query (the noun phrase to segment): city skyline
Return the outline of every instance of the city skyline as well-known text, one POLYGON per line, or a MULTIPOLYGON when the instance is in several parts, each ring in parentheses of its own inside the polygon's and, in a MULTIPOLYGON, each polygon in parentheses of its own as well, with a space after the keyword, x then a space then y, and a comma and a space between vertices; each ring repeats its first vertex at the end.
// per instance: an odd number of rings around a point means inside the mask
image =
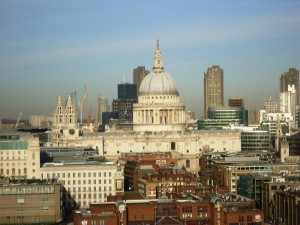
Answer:
MULTIPOLYGON (((240 97, 245 99, 245 107, 249 110, 263 107, 263 103, 271 97, 278 102, 279 96, 279 81, 281 74, 294 67, 299 70, 300 46, 299 40, 300 32, 300 3, 292 0, 287 2, 275 1, 229 1, 225 3, 220 1, 178 1, 154 1, 141 3, 137 1, 115 1, 103 2, 91 1, 91 5, 83 1, 65 1, 61 2, 41 1, 0 1, 0 14, 1 28, 0 35, 0 113, 3 118, 17 119, 19 113, 23 111, 23 118, 27 118, 32 114, 43 114, 51 117, 55 111, 56 97, 60 94, 65 101, 69 93, 76 91, 78 101, 83 97, 84 84, 87 88, 89 97, 86 107, 86 113, 90 105, 96 109, 98 95, 107 97, 110 105, 117 95, 117 86, 122 82, 124 74, 128 83, 133 83, 132 78, 133 69, 139 66, 145 66, 148 71, 152 70, 156 39, 159 39, 166 72, 171 74, 178 86, 181 100, 186 104, 186 111, 194 111, 197 117, 203 116, 204 95, 203 84, 203 76, 209 66, 218 65, 224 69, 224 101, 231 97, 240 97)), ((95 109, 92 114, 97 115, 95 109)))

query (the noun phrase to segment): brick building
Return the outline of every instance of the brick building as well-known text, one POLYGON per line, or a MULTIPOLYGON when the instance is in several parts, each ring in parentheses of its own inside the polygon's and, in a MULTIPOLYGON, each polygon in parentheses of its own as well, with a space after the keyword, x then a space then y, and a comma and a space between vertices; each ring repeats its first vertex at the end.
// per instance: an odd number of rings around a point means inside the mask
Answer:
POLYGON ((143 177, 139 178, 139 192, 143 194, 147 198, 151 199, 160 198, 164 197, 167 193, 179 193, 179 190, 190 193, 194 193, 196 188, 197 184, 196 178, 194 174, 183 171, 173 172, 168 173, 149 174, 145 174, 143 177))
POLYGON ((119 160, 120 164, 124 166, 125 190, 138 191, 138 179, 145 174, 153 173, 160 168, 167 167, 173 167, 178 164, 178 159, 168 152, 164 152, 160 153, 144 153, 136 154, 138 153, 132 154, 123 154, 119 160))
POLYGON ((106 224, 113 225, 141 225, 145 224, 154 225, 166 224, 171 225, 222 225, 231 225, 243 223, 245 225, 260 225, 264 224, 264 215, 262 211, 255 209, 255 201, 235 194, 225 195, 214 195, 203 198, 198 197, 192 194, 174 194, 172 199, 163 198, 159 199, 119 200, 115 202, 99 203, 91 203, 89 211, 79 210, 74 212, 74 225, 102 225, 106 224))

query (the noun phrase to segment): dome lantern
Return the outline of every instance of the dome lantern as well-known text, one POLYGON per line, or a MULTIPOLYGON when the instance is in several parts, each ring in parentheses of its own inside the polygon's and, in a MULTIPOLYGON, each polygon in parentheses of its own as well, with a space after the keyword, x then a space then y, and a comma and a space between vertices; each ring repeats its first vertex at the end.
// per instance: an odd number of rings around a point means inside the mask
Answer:
POLYGON ((176 82, 174 80, 168 73, 164 72, 164 68, 159 44, 159 40, 157 40, 157 45, 155 53, 153 68, 152 72, 149 73, 143 80, 140 86, 139 91, 139 95, 149 95, 156 94, 154 95, 168 94, 172 94, 179 95, 177 88, 176 82))
POLYGON ((160 73, 164 72, 164 70, 162 58, 160 49, 159 44, 159 40, 157 40, 157 47, 155 53, 153 68, 153 72, 156 73, 160 73))

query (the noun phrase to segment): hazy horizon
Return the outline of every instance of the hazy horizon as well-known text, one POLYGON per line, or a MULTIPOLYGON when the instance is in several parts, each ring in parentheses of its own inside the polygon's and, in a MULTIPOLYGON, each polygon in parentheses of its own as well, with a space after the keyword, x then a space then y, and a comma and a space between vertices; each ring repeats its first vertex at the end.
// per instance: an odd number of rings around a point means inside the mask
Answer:
POLYGON ((124 75, 127 82, 132 83, 132 70, 139 66, 145 66, 147 70, 152 70, 153 59, 157 40, 159 38, 165 71, 173 77, 178 86, 181 100, 186 106, 186 111, 194 111, 198 117, 203 115, 203 76, 209 66, 218 65, 224 69, 224 101, 226 105, 229 97, 243 97, 248 110, 263 108, 263 103, 271 98, 277 102, 279 98, 279 83, 280 75, 292 68, 300 69, 300 2, 295 0, 285 1, 239 1, 235 0, 229 1, 170 0, 160 1, 86 1, 78 0, 58 1, 18 0, 14 1, 4 0, 0 2, 0 115, 4 118, 18 119, 19 112, 23 112, 22 119, 34 114, 52 116, 55 109, 57 96, 61 95, 62 99, 66 100, 69 93, 76 91, 78 102, 82 97, 85 84, 88 91, 88 101, 85 107, 85 116, 89 107, 93 108, 92 114, 96 115, 98 95, 107 97, 111 106, 112 100, 117 98, 117 84, 122 83, 124 75))

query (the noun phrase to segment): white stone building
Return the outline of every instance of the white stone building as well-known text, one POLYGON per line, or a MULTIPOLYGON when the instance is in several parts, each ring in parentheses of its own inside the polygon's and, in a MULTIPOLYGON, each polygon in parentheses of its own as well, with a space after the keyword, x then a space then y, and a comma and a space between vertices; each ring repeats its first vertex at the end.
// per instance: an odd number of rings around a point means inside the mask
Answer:
POLYGON ((40 155, 39 138, 32 135, 18 132, 0 132, 0 176, 11 177, 25 177, 29 179, 40 178, 40 155))
MULTIPOLYGON (((59 98, 54 115, 55 119, 52 132, 52 139, 48 146, 58 146, 71 147, 84 146, 91 147, 97 150, 99 155, 104 156, 109 159, 117 160, 122 153, 137 152, 171 152, 179 158, 180 165, 186 167, 186 162, 189 161, 189 165, 188 171, 196 173, 199 169, 199 156, 204 152, 208 150, 236 152, 241 150, 241 138, 240 131, 236 130, 191 130, 187 129, 185 110, 185 106, 180 100, 178 88, 173 78, 165 72, 162 59, 159 43, 157 41, 157 47, 155 53, 153 69, 143 80, 139 90, 138 101, 133 107, 133 130, 128 132, 118 132, 81 134, 80 129, 76 122, 75 107, 67 109, 67 106, 63 106, 61 98, 59 98)), ((67 102, 73 102, 69 98, 67 102)))
POLYGON ((296 98, 296 90, 294 85, 288 85, 288 91, 282 92, 280 92, 280 112, 285 113, 290 113, 293 119, 293 123, 291 124, 292 128, 297 128, 297 125, 295 121, 296 117, 296 105, 297 107, 296 98))
POLYGON ((56 178, 61 181, 63 185, 70 195, 69 204, 77 205, 81 208, 88 208, 90 203, 95 202, 106 202, 106 197, 110 195, 118 195, 124 193, 124 177, 122 172, 120 166, 111 162, 103 162, 99 163, 76 163, 72 164, 70 163, 66 164, 62 163, 45 163, 41 168, 41 173, 42 179, 47 179, 56 178))

